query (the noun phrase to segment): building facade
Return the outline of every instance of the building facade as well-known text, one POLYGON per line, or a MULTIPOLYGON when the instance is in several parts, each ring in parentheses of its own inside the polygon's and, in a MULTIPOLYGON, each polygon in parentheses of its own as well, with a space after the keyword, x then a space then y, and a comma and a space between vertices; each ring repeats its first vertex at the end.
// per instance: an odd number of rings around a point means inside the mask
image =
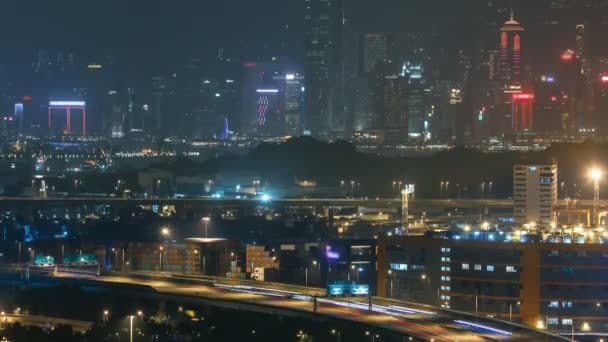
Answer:
POLYGON ((547 165, 516 165, 513 167, 514 189, 513 193, 514 205, 514 221, 516 225, 531 224, 537 224, 546 226, 554 222, 554 209, 557 203, 557 185, 558 181, 557 164, 549 164, 547 165))
POLYGON ((608 294, 605 281, 608 271, 606 264, 608 250, 603 237, 590 238, 588 233, 540 236, 498 231, 473 231, 469 232, 446 232, 434 235, 420 236, 378 237, 378 272, 377 283, 379 296, 419 302, 478 314, 484 316, 525 323, 530 326, 557 331, 606 331, 608 322, 608 294))

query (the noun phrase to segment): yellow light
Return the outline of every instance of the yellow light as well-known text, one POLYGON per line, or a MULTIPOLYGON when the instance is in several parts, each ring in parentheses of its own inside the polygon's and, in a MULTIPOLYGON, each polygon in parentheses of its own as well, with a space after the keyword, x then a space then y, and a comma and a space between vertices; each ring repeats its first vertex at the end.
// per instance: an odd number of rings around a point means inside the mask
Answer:
POLYGON ((601 179, 602 175, 602 171, 598 168, 594 168, 590 171, 589 175, 593 181, 598 181, 601 179))
POLYGON ((470 231, 470 227, 469 225, 465 225, 463 228, 463 229, 465 232, 469 232, 470 231))
POLYGON ((586 331, 592 330, 591 329, 591 328, 588 322, 584 322, 582 326, 581 330, 586 331))
POLYGON ((98 64, 90 64, 86 67, 88 67, 88 69, 101 69, 102 67, 102 65, 98 64))
POLYGON ((545 327, 544 323, 543 321, 539 319, 537 322, 536 327, 538 329, 544 329, 545 327))

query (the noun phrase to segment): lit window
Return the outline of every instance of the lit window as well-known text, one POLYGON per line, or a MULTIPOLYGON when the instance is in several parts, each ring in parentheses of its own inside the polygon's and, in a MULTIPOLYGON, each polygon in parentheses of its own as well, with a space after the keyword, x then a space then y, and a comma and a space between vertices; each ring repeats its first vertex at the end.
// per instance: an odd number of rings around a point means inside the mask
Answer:
POLYGON ((391 263, 390 266, 391 269, 397 271, 406 271, 408 270, 408 266, 407 264, 391 263))
POLYGON ((549 308, 558 308, 559 306, 559 302, 557 301, 550 301, 548 305, 549 308))
POLYGON ((562 308, 572 308, 572 302, 570 301, 566 301, 562 302, 562 308))
POLYGON ((562 325, 571 325, 573 324, 573 320, 570 318, 563 318, 562 321, 562 325))
POLYGON ((559 323, 559 319, 556 317, 551 317, 547 318, 547 324, 550 325, 558 325, 559 323))
POLYGON ((506 266, 506 272, 509 273, 513 273, 517 272, 515 266, 506 266))
POLYGON ((487 265, 486 270, 489 272, 494 272, 494 266, 492 265, 487 265))
POLYGON ((468 270, 469 268, 469 264, 462 264, 462 269, 464 270, 468 270))
POLYGON ((480 264, 476 264, 474 267, 474 268, 476 271, 480 271, 482 270, 482 266, 480 264))

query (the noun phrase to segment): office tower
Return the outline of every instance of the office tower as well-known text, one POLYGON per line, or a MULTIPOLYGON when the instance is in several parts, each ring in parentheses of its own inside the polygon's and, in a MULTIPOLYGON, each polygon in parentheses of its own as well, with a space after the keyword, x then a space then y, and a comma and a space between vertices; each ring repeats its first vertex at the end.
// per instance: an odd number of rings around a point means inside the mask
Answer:
POLYGON ((335 44, 337 27, 336 20, 339 16, 338 2, 327 0, 304 0, 305 12, 305 46, 304 72, 305 86, 305 107, 306 111, 305 130, 314 135, 324 135, 329 131, 330 117, 329 90, 330 69, 334 63, 335 44))
POLYGON ((342 17, 340 29, 340 34, 341 38, 339 42, 340 51, 339 58, 340 79, 337 83, 338 91, 334 94, 335 120, 341 127, 343 131, 343 137, 348 138, 353 136, 355 129, 355 104, 357 100, 355 95, 356 89, 356 80, 360 72, 361 45, 359 32, 354 26, 351 18, 353 9, 352 2, 342 1, 342 17))
POLYGON ((283 95, 284 95, 284 99, 283 103, 284 127, 285 133, 294 136, 298 136, 302 134, 302 97, 303 93, 302 89, 303 85, 303 77, 296 73, 290 73, 285 76, 285 83, 283 95))
POLYGON ((546 165, 515 165, 513 168, 514 190, 513 194, 514 204, 514 222, 519 225, 528 224, 538 224, 548 226, 553 220, 553 211, 557 203, 557 164, 548 164, 546 165))
POLYGON ((513 93, 512 96, 512 125, 513 131, 532 130, 534 126, 534 94, 528 93, 513 93))
POLYGON ((513 13, 511 13, 510 19, 504 23, 500 30, 499 71, 499 77, 506 91, 511 91, 521 89, 521 35, 524 31, 524 29, 519 22, 515 21, 513 13))
POLYGON ((16 121, 17 127, 17 131, 18 135, 23 133, 23 129, 24 121, 23 123, 24 117, 24 104, 22 103, 15 103, 14 106, 14 118, 16 121))
POLYGON ((365 73, 374 72, 377 63, 387 57, 387 49, 388 47, 387 38, 384 34, 374 33, 368 33, 363 36, 363 70, 365 73))
POLYGON ((282 126, 281 103, 280 99, 281 97, 279 89, 268 88, 256 89, 257 97, 257 107, 256 111, 257 115, 257 119, 255 131, 258 133, 276 135, 280 134, 279 130, 282 126))
POLYGON ((258 62, 248 61, 243 64, 243 70, 241 91, 242 107, 241 116, 233 125, 243 134, 253 134, 259 131, 260 121, 259 104, 260 96, 259 89, 279 89, 280 80, 273 79, 273 75, 280 72, 277 65, 271 62, 258 62))
POLYGON ((392 143, 403 143, 407 139, 408 111, 408 80, 400 75, 390 75, 384 77, 383 84, 383 106, 381 114, 380 112, 385 138, 385 142, 392 143))
POLYGON ((425 101, 425 94, 423 74, 423 68, 421 64, 406 62, 402 69, 402 76, 408 78, 408 92, 407 97, 408 119, 407 129, 410 138, 424 138, 428 127, 428 121, 426 120, 425 101))
POLYGON ((541 76, 535 87, 535 108, 534 131, 559 132, 566 129, 562 125, 562 116, 565 111, 565 105, 567 100, 562 93, 561 82, 557 77, 550 73, 541 76))
POLYGON ((112 90, 107 93, 105 98, 104 105, 104 115, 107 115, 109 118, 109 136, 112 138, 123 138, 125 135, 125 117, 123 109, 121 96, 119 94, 116 90, 112 90))

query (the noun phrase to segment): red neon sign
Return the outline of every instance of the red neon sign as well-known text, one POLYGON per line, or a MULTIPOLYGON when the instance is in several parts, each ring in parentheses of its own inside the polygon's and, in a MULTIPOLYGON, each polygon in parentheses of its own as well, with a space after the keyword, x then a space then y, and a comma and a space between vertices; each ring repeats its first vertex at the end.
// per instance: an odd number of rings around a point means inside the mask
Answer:
POLYGON ((521 93, 517 94, 513 94, 512 98, 514 99, 512 100, 530 100, 534 99, 534 95, 533 94, 525 93, 521 93))

